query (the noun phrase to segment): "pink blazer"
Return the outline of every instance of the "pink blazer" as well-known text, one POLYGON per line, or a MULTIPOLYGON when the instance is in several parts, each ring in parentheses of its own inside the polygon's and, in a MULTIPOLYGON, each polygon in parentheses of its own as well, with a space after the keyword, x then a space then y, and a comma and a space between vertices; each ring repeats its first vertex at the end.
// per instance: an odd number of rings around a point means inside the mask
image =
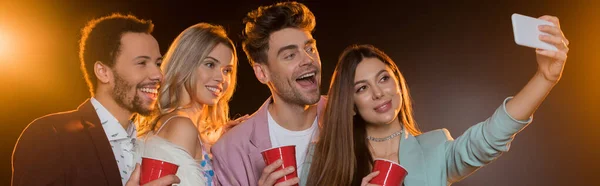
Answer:
MULTIPOLYGON (((256 186, 264 168, 266 166, 262 157, 261 151, 272 147, 268 127, 268 118, 267 113, 268 105, 272 102, 270 97, 263 104, 251 117, 226 133, 220 138, 212 148, 213 160, 213 166, 218 184, 226 186, 256 186)), ((322 95, 317 107, 318 109, 317 113, 320 115, 325 105, 327 99, 322 95)))

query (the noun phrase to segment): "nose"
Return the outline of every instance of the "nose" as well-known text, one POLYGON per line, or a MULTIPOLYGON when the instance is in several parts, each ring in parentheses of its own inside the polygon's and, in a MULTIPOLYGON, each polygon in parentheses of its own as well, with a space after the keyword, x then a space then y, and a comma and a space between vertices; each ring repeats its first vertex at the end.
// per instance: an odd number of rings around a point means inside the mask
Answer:
POLYGON ((308 51, 303 50, 304 57, 301 61, 300 66, 310 65, 311 64, 315 62, 315 60, 313 56, 312 57, 311 53, 307 52, 308 51))
POLYGON ((215 68, 217 72, 213 73, 213 76, 214 80, 220 83, 222 83, 226 75, 226 73, 223 69, 219 68, 215 68))
POLYGON ((152 67, 150 69, 149 76, 150 80, 157 82, 161 82, 163 80, 163 76, 162 71, 159 66, 151 65, 152 67))
POLYGON ((383 97, 383 93, 382 89, 378 86, 373 86, 372 90, 371 88, 373 95, 373 100, 377 100, 383 97))

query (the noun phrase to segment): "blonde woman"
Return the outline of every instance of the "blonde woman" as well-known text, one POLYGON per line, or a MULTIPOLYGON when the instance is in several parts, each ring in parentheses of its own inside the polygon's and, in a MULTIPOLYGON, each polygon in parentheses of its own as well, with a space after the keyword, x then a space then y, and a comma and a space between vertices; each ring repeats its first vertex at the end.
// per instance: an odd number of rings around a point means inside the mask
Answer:
POLYGON ((227 36, 225 31, 222 27, 205 23, 199 23, 186 29, 174 40, 166 54, 161 69, 165 75, 158 93, 158 108, 151 117, 142 119, 143 130, 141 140, 136 149, 139 162, 142 156, 148 156, 168 161, 179 165, 177 175, 181 180, 180 185, 214 185, 213 172, 210 160, 209 145, 215 142, 221 135, 229 119, 229 110, 228 103, 233 94, 236 83, 237 56, 234 44, 227 36))

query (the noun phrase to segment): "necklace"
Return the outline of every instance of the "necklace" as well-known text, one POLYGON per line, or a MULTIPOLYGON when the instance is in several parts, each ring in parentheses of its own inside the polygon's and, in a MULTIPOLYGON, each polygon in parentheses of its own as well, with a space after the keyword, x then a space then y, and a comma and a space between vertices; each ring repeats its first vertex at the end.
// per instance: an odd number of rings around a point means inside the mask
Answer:
POLYGON ((397 136, 398 136, 403 133, 402 130, 400 130, 386 137, 381 138, 377 138, 370 136, 367 137, 367 139, 373 141, 377 142, 381 142, 389 140, 397 136))

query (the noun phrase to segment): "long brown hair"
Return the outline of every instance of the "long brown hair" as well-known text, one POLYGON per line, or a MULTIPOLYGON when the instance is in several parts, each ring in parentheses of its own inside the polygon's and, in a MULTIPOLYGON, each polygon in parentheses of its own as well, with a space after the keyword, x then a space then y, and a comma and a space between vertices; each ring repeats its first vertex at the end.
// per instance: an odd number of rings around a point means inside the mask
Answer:
POLYGON ((212 144, 220 137, 223 126, 229 121, 229 108, 228 103, 233 95, 236 84, 237 64, 237 57, 234 43, 228 37, 225 30, 222 26, 205 23, 199 23, 184 30, 173 42, 165 55, 164 62, 161 66, 164 76, 158 95, 158 108, 152 116, 142 119, 142 135, 146 133, 157 129, 157 121, 163 116, 172 112, 178 108, 189 106, 193 103, 198 101, 196 96, 189 96, 191 99, 190 105, 179 105, 182 98, 181 92, 182 86, 189 94, 196 93, 196 70, 202 60, 206 58, 211 51, 219 44, 223 44, 232 50, 234 61, 231 80, 229 87, 225 90, 222 98, 218 100, 217 104, 211 106, 205 105, 199 118, 198 129, 203 141, 212 144))
POLYGON ((360 185, 362 178, 370 173, 372 165, 373 159, 369 150, 366 132, 366 123, 359 114, 353 115, 352 113, 355 106, 353 92, 355 72, 358 64, 366 58, 377 58, 391 68, 400 85, 402 93, 402 108, 398 115, 404 128, 413 135, 417 135, 421 133, 414 120, 411 100, 406 82, 395 63, 385 53, 371 45, 353 45, 344 50, 338 61, 331 82, 327 102, 322 120, 323 126, 320 133, 320 137, 315 149, 313 160, 309 173, 307 185, 360 185))

